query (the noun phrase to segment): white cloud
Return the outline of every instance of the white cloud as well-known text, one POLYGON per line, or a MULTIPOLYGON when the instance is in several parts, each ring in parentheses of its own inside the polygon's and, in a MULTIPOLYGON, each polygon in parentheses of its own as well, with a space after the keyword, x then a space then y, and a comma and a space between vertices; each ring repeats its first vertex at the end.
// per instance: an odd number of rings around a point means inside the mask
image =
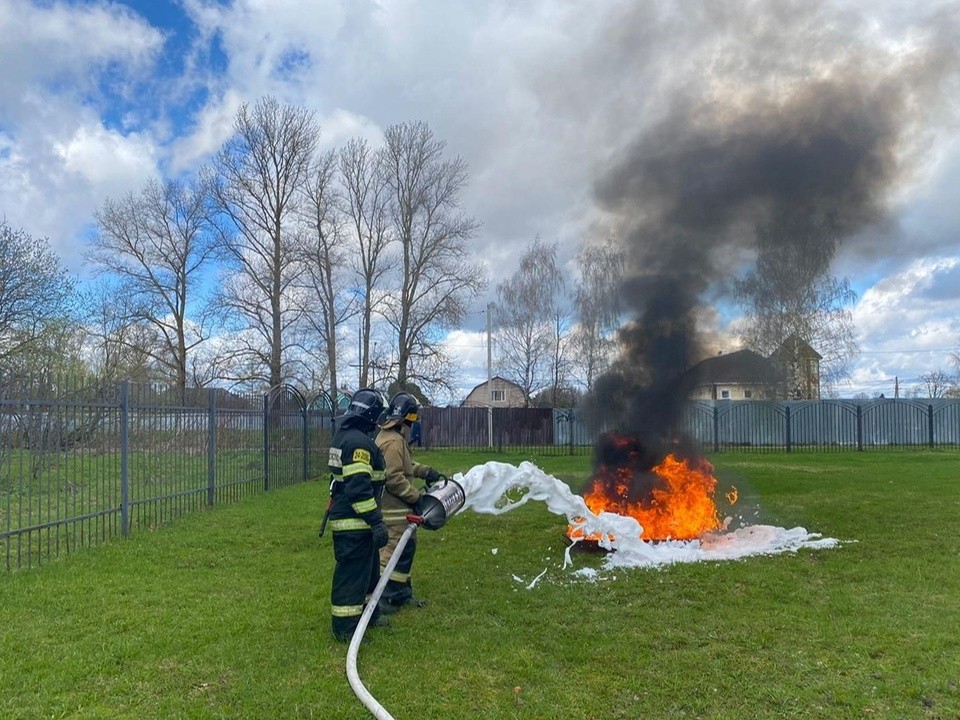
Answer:
POLYGON ((951 371, 951 353, 960 346, 960 257, 920 258, 910 263, 900 272, 883 279, 864 292, 853 311, 854 322, 863 354, 857 360, 850 380, 845 384, 844 395, 859 392, 893 394, 895 382, 902 387, 918 384, 920 374, 937 370, 951 371))
POLYGON ((912 262, 901 272, 881 280, 863 294, 853 311, 855 325, 858 329, 861 343, 882 349, 891 344, 902 344, 906 338, 917 342, 913 349, 925 349, 957 343, 957 324, 960 317, 960 291, 955 281, 949 281, 950 276, 956 277, 960 271, 960 257, 920 258, 912 262), (941 292, 941 285, 946 278, 954 293, 941 292))
POLYGON ((51 126, 47 128, 48 134, 40 135, 36 132, 23 132, 15 139, 5 135, 0 154, 0 210, 13 227, 21 227, 32 234, 47 237, 72 271, 80 271, 82 236, 95 211, 107 197, 122 195, 143 185, 147 178, 158 175, 156 161, 157 149, 149 135, 134 133, 127 135, 103 127, 95 117, 78 113, 75 127, 56 128, 65 132, 59 137, 51 126))
POLYGON ((232 133, 235 116, 244 99, 239 93, 231 90, 205 105, 197 115, 192 131, 186 136, 174 140, 170 148, 170 170, 175 173, 185 172, 193 169, 213 154, 232 133))
MULTIPOLYGON (((876 22, 858 25, 863 7, 850 2, 849 11, 831 14, 834 3, 815 4, 838 25, 825 35, 815 22, 783 35, 783 46, 760 42, 781 19, 825 18, 804 6, 755 5, 772 17, 754 22, 718 7, 687 14, 684 3, 642 3, 614 0, 600 13, 590 5, 545 1, 477 3, 451 0, 235 0, 185 0, 176 4, 195 25, 181 29, 191 42, 182 77, 157 78, 166 35, 117 1, 3 0, 0 9, 0 214, 31 232, 49 236, 70 265, 78 266, 79 237, 104 197, 134 188, 160 167, 174 174, 189 173, 230 135, 238 106, 268 93, 316 111, 326 147, 336 147, 355 135, 376 142, 387 124, 424 119, 471 168, 463 208, 484 223, 473 245, 488 265, 492 280, 486 301, 514 267, 510 256, 536 235, 561 242, 560 262, 566 264, 597 221, 591 187, 599 171, 662 115, 672 99, 698 88, 718 96, 729 90, 731 103, 772 78, 790 77, 792 64, 823 44, 822 65, 801 64, 805 72, 818 72, 847 57, 848 46, 831 42, 866 27, 893 50, 906 14, 929 10, 929 3, 875 2, 876 22), (196 93, 188 116, 171 119, 163 105, 173 88, 196 93), (165 92, 133 102, 139 82, 162 82, 165 92)), ((899 263, 888 279, 866 289, 854 313, 863 349, 886 354, 865 356, 854 371, 872 379, 916 365, 892 351, 957 346, 959 307, 949 291, 954 258, 915 262, 918 255, 941 255, 956 242, 960 148, 948 135, 935 140, 913 183, 898 197, 902 244, 884 248, 886 263, 899 263)), ((447 343, 464 366, 464 384, 474 385, 487 377, 484 331, 453 333, 447 343)), ((708 314, 701 317, 712 346, 723 347, 736 327, 708 314)), ((849 263, 863 287, 864 261, 859 257, 849 263)), ((465 326, 475 330, 481 323, 473 316, 465 326)))
POLYGON ((150 138, 135 131, 126 134, 106 126, 101 117, 108 94, 114 99, 130 97, 134 83, 146 77, 163 43, 163 34, 120 5, 103 2, 76 4, 11 0, 0 6, 0 64, 3 68, 0 78, 0 211, 9 223, 35 235, 47 236, 70 268, 79 269, 79 239, 97 206, 109 194, 128 190, 156 170, 156 146, 150 138))
POLYGON ((163 35, 120 5, 108 3, 89 3, 78 5, 63 3, 38 3, 27 0, 8 0, 0 11, 0 24, 3 28, 3 39, 0 43, 0 60, 4 69, 0 76, 0 100, 2 115, 17 122, 27 121, 16 104, 27 93, 45 86, 44 93, 73 96, 82 102, 84 94, 95 91, 100 80, 99 72, 112 64, 120 71, 116 77, 130 77, 147 69, 162 46, 163 35))
POLYGON ((320 121, 322 129, 321 147, 327 149, 335 149, 343 146, 352 139, 357 138, 365 139, 373 148, 383 144, 383 134, 381 128, 369 118, 357 114, 341 108, 337 108, 320 121))
POLYGON ((66 142, 58 142, 53 145, 54 154, 62 160, 64 171, 78 176, 87 183, 110 194, 118 194, 143 184, 149 177, 156 175, 155 149, 150 138, 136 133, 125 135, 97 126, 80 126, 66 142))
POLYGON ((487 380, 487 336, 485 331, 472 331, 456 330, 449 333, 443 342, 444 351, 454 358, 460 369, 460 389, 462 393, 458 399, 462 400, 470 389, 487 380))

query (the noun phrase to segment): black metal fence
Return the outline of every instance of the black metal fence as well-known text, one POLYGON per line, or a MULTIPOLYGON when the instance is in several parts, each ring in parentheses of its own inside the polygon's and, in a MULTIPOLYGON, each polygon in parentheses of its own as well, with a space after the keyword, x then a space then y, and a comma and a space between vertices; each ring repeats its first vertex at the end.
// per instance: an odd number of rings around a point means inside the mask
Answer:
POLYGON ((129 384, 89 385, 45 379, 14 387, 0 387, 0 554, 7 569, 29 567, 70 550, 127 535, 138 529, 155 527, 173 518, 310 478, 326 470, 326 454, 333 423, 328 410, 317 410, 323 403, 309 402, 293 388, 282 386, 265 395, 238 394, 217 389, 172 390, 165 386, 129 384))
MULTIPOLYGON (((334 424, 329 402, 318 396, 309 400, 292 387, 281 386, 264 395, 232 393, 221 389, 192 389, 178 392, 162 386, 129 384, 83 385, 46 380, 0 387, 0 554, 7 569, 29 567, 65 552, 161 524, 179 516, 325 474, 328 447, 334 424)), ((870 401, 829 400, 788 402, 700 401, 686 404, 681 429, 709 452, 869 450, 877 448, 960 447, 960 400, 885 399, 870 401)), ((532 455, 591 454, 597 431, 588 429, 580 412, 573 409, 427 408, 421 414, 421 446, 428 449, 460 449, 498 453, 521 450, 532 455)))

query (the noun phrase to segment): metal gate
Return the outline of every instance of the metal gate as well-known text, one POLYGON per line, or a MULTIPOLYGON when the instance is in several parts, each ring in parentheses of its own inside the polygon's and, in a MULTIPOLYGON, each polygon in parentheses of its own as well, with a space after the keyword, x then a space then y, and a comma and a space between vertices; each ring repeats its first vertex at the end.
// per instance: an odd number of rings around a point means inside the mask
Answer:
POLYGON ((298 483, 306 479, 308 470, 306 403, 300 392, 288 385, 280 385, 272 389, 264 397, 264 490, 298 483))

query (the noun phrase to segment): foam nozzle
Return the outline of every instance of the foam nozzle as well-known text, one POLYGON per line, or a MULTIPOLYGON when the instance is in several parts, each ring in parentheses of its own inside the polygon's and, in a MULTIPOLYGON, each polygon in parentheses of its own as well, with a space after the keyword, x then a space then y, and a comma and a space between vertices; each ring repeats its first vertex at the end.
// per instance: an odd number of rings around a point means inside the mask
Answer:
POLYGON ((459 483, 453 480, 448 479, 444 482, 435 484, 421 497, 419 504, 421 508, 422 526, 430 530, 437 530, 445 524, 447 519, 463 507, 466 498, 464 489, 459 483))

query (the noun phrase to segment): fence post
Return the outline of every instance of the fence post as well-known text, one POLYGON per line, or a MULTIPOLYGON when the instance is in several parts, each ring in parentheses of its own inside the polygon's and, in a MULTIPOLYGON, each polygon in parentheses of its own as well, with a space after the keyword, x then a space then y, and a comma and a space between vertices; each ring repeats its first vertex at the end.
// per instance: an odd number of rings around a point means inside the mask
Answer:
POLYGON ((309 475, 309 433, 308 410, 308 404, 304 402, 302 413, 303 431, 302 435, 303 457, 303 473, 302 482, 306 482, 309 475))
POLYGON ((208 471, 207 494, 207 505, 212 507, 215 503, 216 488, 215 483, 217 438, 216 395, 213 388, 208 388, 208 471))
POLYGON ((720 450, 719 418, 719 407, 714 404, 713 411, 713 440, 714 452, 719 452, 720 450))
POLYGON ((269 491, 269 399, 269 392, 263 395, 263 449, 264 491, 269 491))
POLYGON ((928 405, 928 431, 929 447, 933 450, 935 437, 934 428, 934 408, 932 403, 928 405))
POLYGON ((125 380, 120 385, 120 418, 121 472, 121 533, 123 537, 128 537, 130 528, 130 510, 129 461, 129 382, 125 380))
POLYGON ((863 451, 863 435, 862 412, 862 406, 858 404, 856 407, 856 424, 857 446, 857 451, 863 451))
POLYGON ((574 456, 574 443, 575 419, 575 412, 572 408, 567 415, 568 420, 569 450, 569 455, 574 456))
POLYGON ((791 425, 791 408, 789 405, 785 405, 785 421, 786 443, 786 452, 791 452, 792 448, 791 425))

